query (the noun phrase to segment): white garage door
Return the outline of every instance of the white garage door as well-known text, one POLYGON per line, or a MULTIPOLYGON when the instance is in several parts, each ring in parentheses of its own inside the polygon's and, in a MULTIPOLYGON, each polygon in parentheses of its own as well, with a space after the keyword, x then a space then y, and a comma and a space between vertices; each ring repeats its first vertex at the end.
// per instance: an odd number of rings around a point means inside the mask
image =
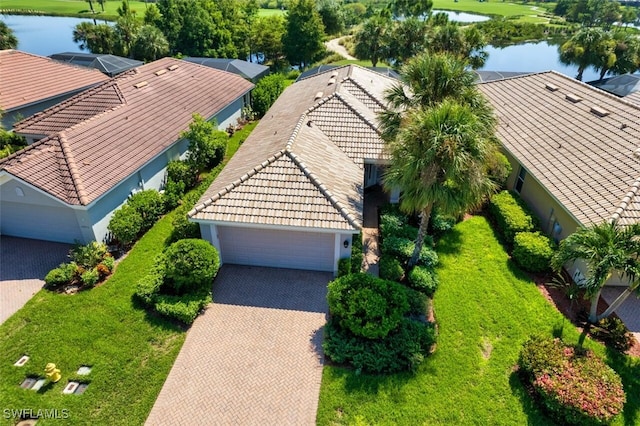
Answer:
POLYGON ((230 227, 218 226, 218 236, 221 247, 221 256, 223 263, 300 269, 324 271, 334 271, 334 234, 293 231, 269 230, 252 228, 230 227))
POLYGON ((1 234, 20 237, 71 243, 75 241, 82 241, 83 237, 74 212, 70 209, 66 208, 27 204, 4 201, 0 204, 0 222, 1 234))

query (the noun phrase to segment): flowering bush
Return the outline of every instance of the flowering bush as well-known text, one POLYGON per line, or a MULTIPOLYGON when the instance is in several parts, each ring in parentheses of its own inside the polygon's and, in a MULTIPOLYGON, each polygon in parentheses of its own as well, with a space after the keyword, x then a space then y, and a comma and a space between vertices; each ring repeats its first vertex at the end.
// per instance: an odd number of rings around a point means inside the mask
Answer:
POLYGON ((592 351, 565 345, 560 340, 534 336, 525 343, 520 358, 520 367, 531 382, 536 392, 540 395, 545 408, 559 421, 567 424, 596 425, 609 424, 622 410, 626 399, 620 377, 598 357, 592 351))

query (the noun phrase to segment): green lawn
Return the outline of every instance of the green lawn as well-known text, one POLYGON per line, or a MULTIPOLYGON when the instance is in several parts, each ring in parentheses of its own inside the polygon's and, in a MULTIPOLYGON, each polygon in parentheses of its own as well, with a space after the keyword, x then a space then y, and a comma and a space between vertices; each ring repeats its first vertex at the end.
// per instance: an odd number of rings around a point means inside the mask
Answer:
MULTIPOLYGON (((147 313, 134 302, 133 297, 137 281, 149 271, 157 254, 161 252, 172 229, 174 211, 161 219, 134 247, 118 265, 113 276, 101 286, 73 295, 63 295, 41 290, 20 310, 0 326, 0 399, 3 409, 32 409, 35 413, 39 409, 68 410, 70 424, 139 425, 144 423, 185 339, 184 329, 173 323, 147 313), (44 375, 43 370, 48 362, 55 363, 62 373, 62 381, 39 392, 20 389, 19 385, 26 375, 44 375), (80 365, 88 365, 94 368, 87 378, 91 383, 84 395, 64 395, 60 393, 70 378, 85 378, 74 374, 80 365), (24 353, 32 357, 23 368, 12 366, 24 353)), ((252 123, 230 138, 226 158, 230 158, 257 123, 252 123)), ((208 174, 199 190, 209 184, 215 175, 208 174)), ((1 424, 15 424, 15 419, 6 419, 4 414, 0 420, 1 424)), ((55 420, 41 420, 38 424, 53 424, 55 420)))
POLYGON ((490 15, 505 16, 503 17, 526 15, 534 15, 545 12, 544 9, 536 7, 535 4, 527 4, 515 2, 498 1, 496 0, 480 2, 477 0, 433 0, 433 9, 442 10, 449 10, 490 15))
MULTIPOLYGON (((92 14, 88 1, 78 0, 3 0, 0 4, 0 10, 15 10, 38 11, 48 15, 53 15, 83 17, 91 18, 95 17, 99 19, 117 19, 117 8, 121 6, 122 2, 115 0, 111 0, 104 3, 105 9, 103 13, 100 6, 95 0, 93 6, 96 13, 92 14)), ((143 17, 147 5, 145 2, 134 0, 129 0, 129 4, 132 10, 136 12, 138 16, 143 17)))
MULTIPOLYGON (((93 5, 96 13, 92 15, 90 7, 88 2, 83 0, 3 0, 0 4, 0 10, 7 10, 14 11, 18 10, 43 12, 43 14, 52 15, 69 16, 108 19, 117 19, 117 8, 121 6, 122 2, 117 0, 110 0, 105 2, 105 11, 103 12, 98 2, 94 0, 93 5)), ((139 17, 143 17, 147 5, 144 1, 129 0, 130 8, 136 12, 139 17)), ((259 16, 281 15, 286 12, 278 9, 259 9, 259 16)))
MULTIPOLYGON (((512 265, 484 217, 475 217, 458 225, 437 246, 441 261, 439 272, 441 285, 434 298, 434 307, 439 329, 439 334, 436 352, 428 358, 415 375, 405 374, 378 376, 357 375, 352 371, 334 367, 324 368, 317 420, 320 425, 350 424, 415 425, 419 424, 440 425, 482 425, 551 424, 531 402, 513 371, 522 344, 532 332, 551 334, 554 329, 564 328, 564 339, 575 344, 579 336, 575 328, 543 298, 531 280, 512 265)), ((616 424, 639 424, 640 360, 612 356, 609 361, 623 377, 628 400, 624 417, 616 424)), ((604 354, 602 346, 589 341, 587 345, 604 354)))

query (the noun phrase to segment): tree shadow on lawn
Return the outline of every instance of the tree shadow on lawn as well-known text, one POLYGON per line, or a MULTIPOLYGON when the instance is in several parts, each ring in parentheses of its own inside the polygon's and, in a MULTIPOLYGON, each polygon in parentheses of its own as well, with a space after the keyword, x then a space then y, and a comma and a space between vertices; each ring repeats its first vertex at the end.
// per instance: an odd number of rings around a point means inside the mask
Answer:
POLYGON ((623 415, 625 425, 637 425, 638 412, 640 407, 640 358, 630 357, 619 353, 607 347, 606 352, 606 363, 620 375, 627 400, 624 406, 623 415))
POLYGON ((190 327, 176 320, 166 318, 147 306, 134 294, 131 298, 132 306, 137 310, 143 310, 145 314, 145 320, 154 327, 164 330, 179 332, 186 332, 190 327))
POLYGON ((533 389, 527 389, 524 384, 518 371, 514 370, 509 377, 509 382, 513 395, 517 397, 520 401, 524 412, 527 416, 528 420, 527 424, 534 425, 555 425, 556 423, 544 414, 544 413, 536 401, 533 389))
POLYGON ((456 228, 452 228, 443 235, 439 239, 436 244, 436 251, 440 254, 456 254, 460 252, 462 247, 462 233, 456 228))

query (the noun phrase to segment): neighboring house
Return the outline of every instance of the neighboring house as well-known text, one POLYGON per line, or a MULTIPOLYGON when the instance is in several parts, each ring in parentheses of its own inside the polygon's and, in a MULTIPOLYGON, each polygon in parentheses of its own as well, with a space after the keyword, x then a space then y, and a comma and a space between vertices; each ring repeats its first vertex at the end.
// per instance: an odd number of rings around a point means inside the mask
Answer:
POLYGON ((378 129, 377 113, 383 109, 383 93, 397 81, 372 71, 352 65, 327 71, 296 82, 285 90, 189 214, 192 221, 199 223, 202 236, 219 249, 222 263, 229 263, 337 272, 338 259, 350 256, 352 237, 360 232, 363 218, 363 188, 380 182, 380 165, 388 161, 378 129))
POLYGON ((49 57, 54 60, 88 68, 96 69, 109 77, 113 77, 126 71, 144 65, 143 61, 107 54, 80 53, 76 52, 65 52, 51 55, 49 57))
POLYGON ((56 104, 82 91, 108 80, 108 77, 96 70, 91 70, 57 62, 51 59, 12 49, 0 51, 0 109, 3 113, 2 126, 9 131, 13 124, 21 119, 32 115, 56 104))
POLYGON ((213 58, 199 57, 188 57, 183 60, 190 62, 233 73, 241 76, 246 79, 256 83, 265 76, 269 74, 269 68, 268 66, 237 59, 213 58))
POLYGON ((193 113, 198 113, 208 119, 216 119, 222 129, 236 121, 245 105, 244 101, 253 84, 233 74, 170 58, 165 58, 129 71, 23 121, 15 125, 16 132, 26 136, 32 145, 0 161, 0 234, 62 242, 104 240, 107 235, 107 225, 114 211, 121 206, 132 192, 147 189, 160 189, 164 182, 167 162, 185 155, 189 142, 180 138, 181 132, 188 129, 193 113))
MULTIPOLYGON (((615 219, 623 225, 640 221, 640 107, 623 99, 556 72, 544 72, 514 78, 480 84, 479 88, 490 101, 499 119, 498 134, 513 170, 508 182, 508 188, 517 191, 539 217, 544 232, 550 235, 557 241, 573 233, 577 228, 615 219)), ((584 273, 583 269, 575 278, 579 279, 584 273)))
MULTIPOLYGON (((324 65, 320 65, 316 67, 311 68, 303 72, 299 76, 296 81, 299 81, 306 78, 332 70, 342 67, 338 65, 334 65, 326 64, 324 65)), ((386 67, 367 67, 367 69, 374 71, 378 73, 395 79, 399 79, 399 74, 394 70, 390 68, 386 67)))

